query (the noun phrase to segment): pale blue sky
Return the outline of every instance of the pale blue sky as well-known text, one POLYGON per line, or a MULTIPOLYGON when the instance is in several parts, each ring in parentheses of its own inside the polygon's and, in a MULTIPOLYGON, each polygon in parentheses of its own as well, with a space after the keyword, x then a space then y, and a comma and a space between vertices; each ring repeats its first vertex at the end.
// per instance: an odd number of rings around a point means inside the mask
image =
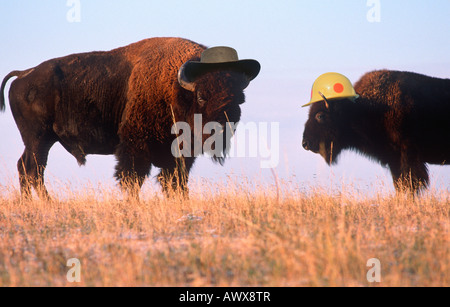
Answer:
MULTIPOLYGON (((392 186, 389 172, 378 165, 353 153, 344 153, 337 167, 329 168, 319 156, 301 149, 301 139, 308 109, 299 107, 308 100, 311 86, 316 77, 327 71, 337 71, 346 75, 354 82, 367 71, 384 68, 413 71, 437 77, 450 78, 450 0, 419 1, 381 0, 380 21, 372 23, 367 20, 368 7, 366 0, 267 1, 261 0, 217 1, 213 0, 197 1, 155 1, 81 0, 81 22, 69 23, 65 17, 69 9, 65 0, 2 0, 0 4, 0 75, 2 79, 11 70, 33 67, 48 59, 78 52, 113 49, 146 38, 160 36, 184 37, 209 46, 226 45, 234 47, 239 53, 240 58, 254 58, 260 61, 263 70, 246 91, 247 102, 243 107, 243 122, 280 122, 280 162, 275 171, 280 178, 293 180, 308 188, 309 184, 351 182, 363 189, 373 184, 384 185, 391 192, 392 186)), ((93 182, 112 180, 114 157, 90 156, 86 167, 79 168, 75 159, 63 150, 61 146, 55 145, 50 153, 47 172, 49 180, 72 181, 76 178, 93 182)), ((3 139, 0 143, 0 184, 16 184, 16 162, 23 150, 23 145, 8 104, 6 112, 0 115, 0 127, 3 139)), ((259 168, 259 158, 236 158, 228 160, 223 168, 201 157, 193 168, 192 178, 224 178, 231 174, 244 174, 250 179, 256 178, 272 182, 272 171, 259 168)), ((450 189, 450 167, 430 167, 431 183, 434 188, 450 189)), ((146 185, 154 185, 154 180, 148 180, 146 185)))

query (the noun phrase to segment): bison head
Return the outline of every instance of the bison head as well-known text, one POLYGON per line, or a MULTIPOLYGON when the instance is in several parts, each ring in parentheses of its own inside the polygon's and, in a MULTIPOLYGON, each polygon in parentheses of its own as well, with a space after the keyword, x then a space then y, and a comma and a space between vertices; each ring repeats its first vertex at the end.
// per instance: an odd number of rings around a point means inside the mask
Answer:
POLYGON ((305 125, 302 144, 305 150, 309 150, 315 153, 319 153, 329 165, 337 163, 337 159, 340 153, 343 149, 348 147, 348 137, 350 133, 350 127, 344 110, 348 104, 353 104, 352 100, 346 99, 340 100, 320 101, 311 105, 308 119, 305 125))
MULTIPOLYGON (((240 119, 241 112, 240 105, 245 102, 244 90, 255 77, 259 74, 260 68, 259 62, 255 60, 240 60, 235 49, 223 46, 209 48, 204 50, 201 55, 200 61, 192 60, 188 61, 181 66, 178 73, 178 81, 181 86, 192 93, 193 101, 189 107, 190 111, 188 116, 195 117, 196 114, 202 114, 202 126, 214 124, 216 134, 218 129, 222 136, 217 142, 219 147, 215 143, 203 150, 212 151, 214 160, 223 163, 223 160, 229 148, 230 140, 235 131, 235 126, 240 119)), ((194 140, 199 138, 199 134, 202 133, 202 144, 207 143, 210 137, 207 130, 199 133, 198 131, 194 132, 194 140)))
POLYGON ((230 47, 220 46, 205 49, 201 55, 200 62, 194 59, 186 62, 180 68, 178 74, 178 81, 182 87, 194 93, 195 101, 193 108, 194 113, 201 113, 209 121, 215 121, 223 125, 229 122, 236 123, 240 120, 240 109, 239 105, 245 101, 243 91, 249 84, 259 73, 261 67, 258 61, 250 59, 240 61, 236 50, 230 47))
POLYGON ((206 74, 198 78, 195 82, 189 83, 179 82, 183 87, 189 90, 193 93, 194 101, 191 107, 192 113, 203 115, 204 121, 214 121, 219 122, 222 126, 229 122, 239 122, 241 113, 240 106, 245 100, 244 89, 248 86, 249 82, 248 78, 242 73, 234 71, 214 71, 206 74))
MULTIPOLYGON (((190 81, 184 76, 183 69, 180 69, 179 78, 180 85, 185 89, 191 92, 190 96, 193 100, 190 107, 191 128, 194 114, 202 114, 202 129, 209 123, 218 123, 221 136, 221 153, 219 156, 216 151, 213 155, 213 160, 222 164, 227 153, 230 147, 230 140, 234 133, 235 128, 240 119, 241 115, 240 105, 245 102, 244 90, 249 84, 250 80, 246 74, 242 72, 234 70, 224 70, 207 72, 199 77, 194 81, 190 81)), ((212 135, 204 132, 202 135, 202 145, 212 135)), ((215 150, 216 144, 212 144, 212 149, 215 150)))

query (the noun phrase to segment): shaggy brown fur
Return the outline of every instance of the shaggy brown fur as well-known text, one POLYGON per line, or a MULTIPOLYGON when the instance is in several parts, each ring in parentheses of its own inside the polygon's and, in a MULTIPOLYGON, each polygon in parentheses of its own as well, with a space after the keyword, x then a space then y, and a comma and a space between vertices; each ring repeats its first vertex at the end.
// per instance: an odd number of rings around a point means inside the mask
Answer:
POLYGON ((330 100, 328 109, 323 101, 312 105, 303 135, 303 145, 306 149, 322 155, 328 164, 336 163, 339 153, 345 149, 354 150, 390 168, 396 190, 406 188, 416 191, 428 185, 429 179, 426 164, 450 164, 450 79, 440 79, 409 72, 381 70, 367 73, 353 86, 360 97, 354 102, 347 100, 330 100))
POLYGON ((8 79, 14 76, 18 77, 11 85, 9 97, 12 112, 25 144, 25 150, 18 162, 21 192, 29 196, 31 184, 41 193, 47 196, 43 178, 49 149, 56 142, 60 142, 77 160, 80 165, 85 164, 87 154, 115 154, 118 161, 115 176, 124 187, 132 182, 136 193, 153 165, 162 169, 158 177, 166 193, 177 186, 186 190, 188 174, 196 158, 176 159, 171 152, 171 145, 176 136, 170 133, 174 121, 183 121, 192 125, 195 113, 203 114, 203 122, 216 121, 224 125, 227 121, 224 113, 228 114, 230 121, 240 121, 240 104, 244 102, 243 90, 248 83, 243 74, 233 71, 218 71, 208 73, 198 80, 194 92, 188 91, 181 87, 177 79, 178 69, 188 60, 199 60, 205 47, 191 41, 179 38, 152 38, 107 52, 94 52, 72 55, 47 61, 32 69, 22 72, 15 71, 6 76, 2 83, 0 108, 4 109, 3 90, 8 79))

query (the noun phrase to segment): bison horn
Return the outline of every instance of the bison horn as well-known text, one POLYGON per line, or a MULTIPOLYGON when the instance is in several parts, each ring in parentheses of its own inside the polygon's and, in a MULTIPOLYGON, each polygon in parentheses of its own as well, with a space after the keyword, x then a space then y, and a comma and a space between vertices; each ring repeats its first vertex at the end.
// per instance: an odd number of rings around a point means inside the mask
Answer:
POLYGON ((247 77, 246 78, 246 82, 243 87, 243 89, 246 89, 250 83, 251 80, 247 77))
POLYGON ((187 78, 185 73, 186 65, 189 62, 187 62, 181 66, 178 72, 178 81, 181 86, 185 89, 189 91, 194 92, 195 90, 195 83, 187 78))
POLYGON ((329 103, 326 97, 324 96, 326 95, 324 95, 319 91, 320 96, 323 98, 327 109, 329 109, 329 103))

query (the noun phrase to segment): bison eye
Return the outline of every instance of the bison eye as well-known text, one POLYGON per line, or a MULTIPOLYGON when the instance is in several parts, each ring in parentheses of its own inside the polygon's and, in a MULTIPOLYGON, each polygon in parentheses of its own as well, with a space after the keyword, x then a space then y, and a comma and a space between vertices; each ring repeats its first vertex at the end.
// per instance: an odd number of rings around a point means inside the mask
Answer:
POLYGON ((323 123, 327 120, 326 119, 327 116, 325 112, 318 112, 315 116, 315 117, 318 122, 322 124, 323 123))
POLYGON ((199 92, 197 95, 197 101, 200 106, 203 107, 206 102, 206 100, 202 98, 201 94, 199 92))

